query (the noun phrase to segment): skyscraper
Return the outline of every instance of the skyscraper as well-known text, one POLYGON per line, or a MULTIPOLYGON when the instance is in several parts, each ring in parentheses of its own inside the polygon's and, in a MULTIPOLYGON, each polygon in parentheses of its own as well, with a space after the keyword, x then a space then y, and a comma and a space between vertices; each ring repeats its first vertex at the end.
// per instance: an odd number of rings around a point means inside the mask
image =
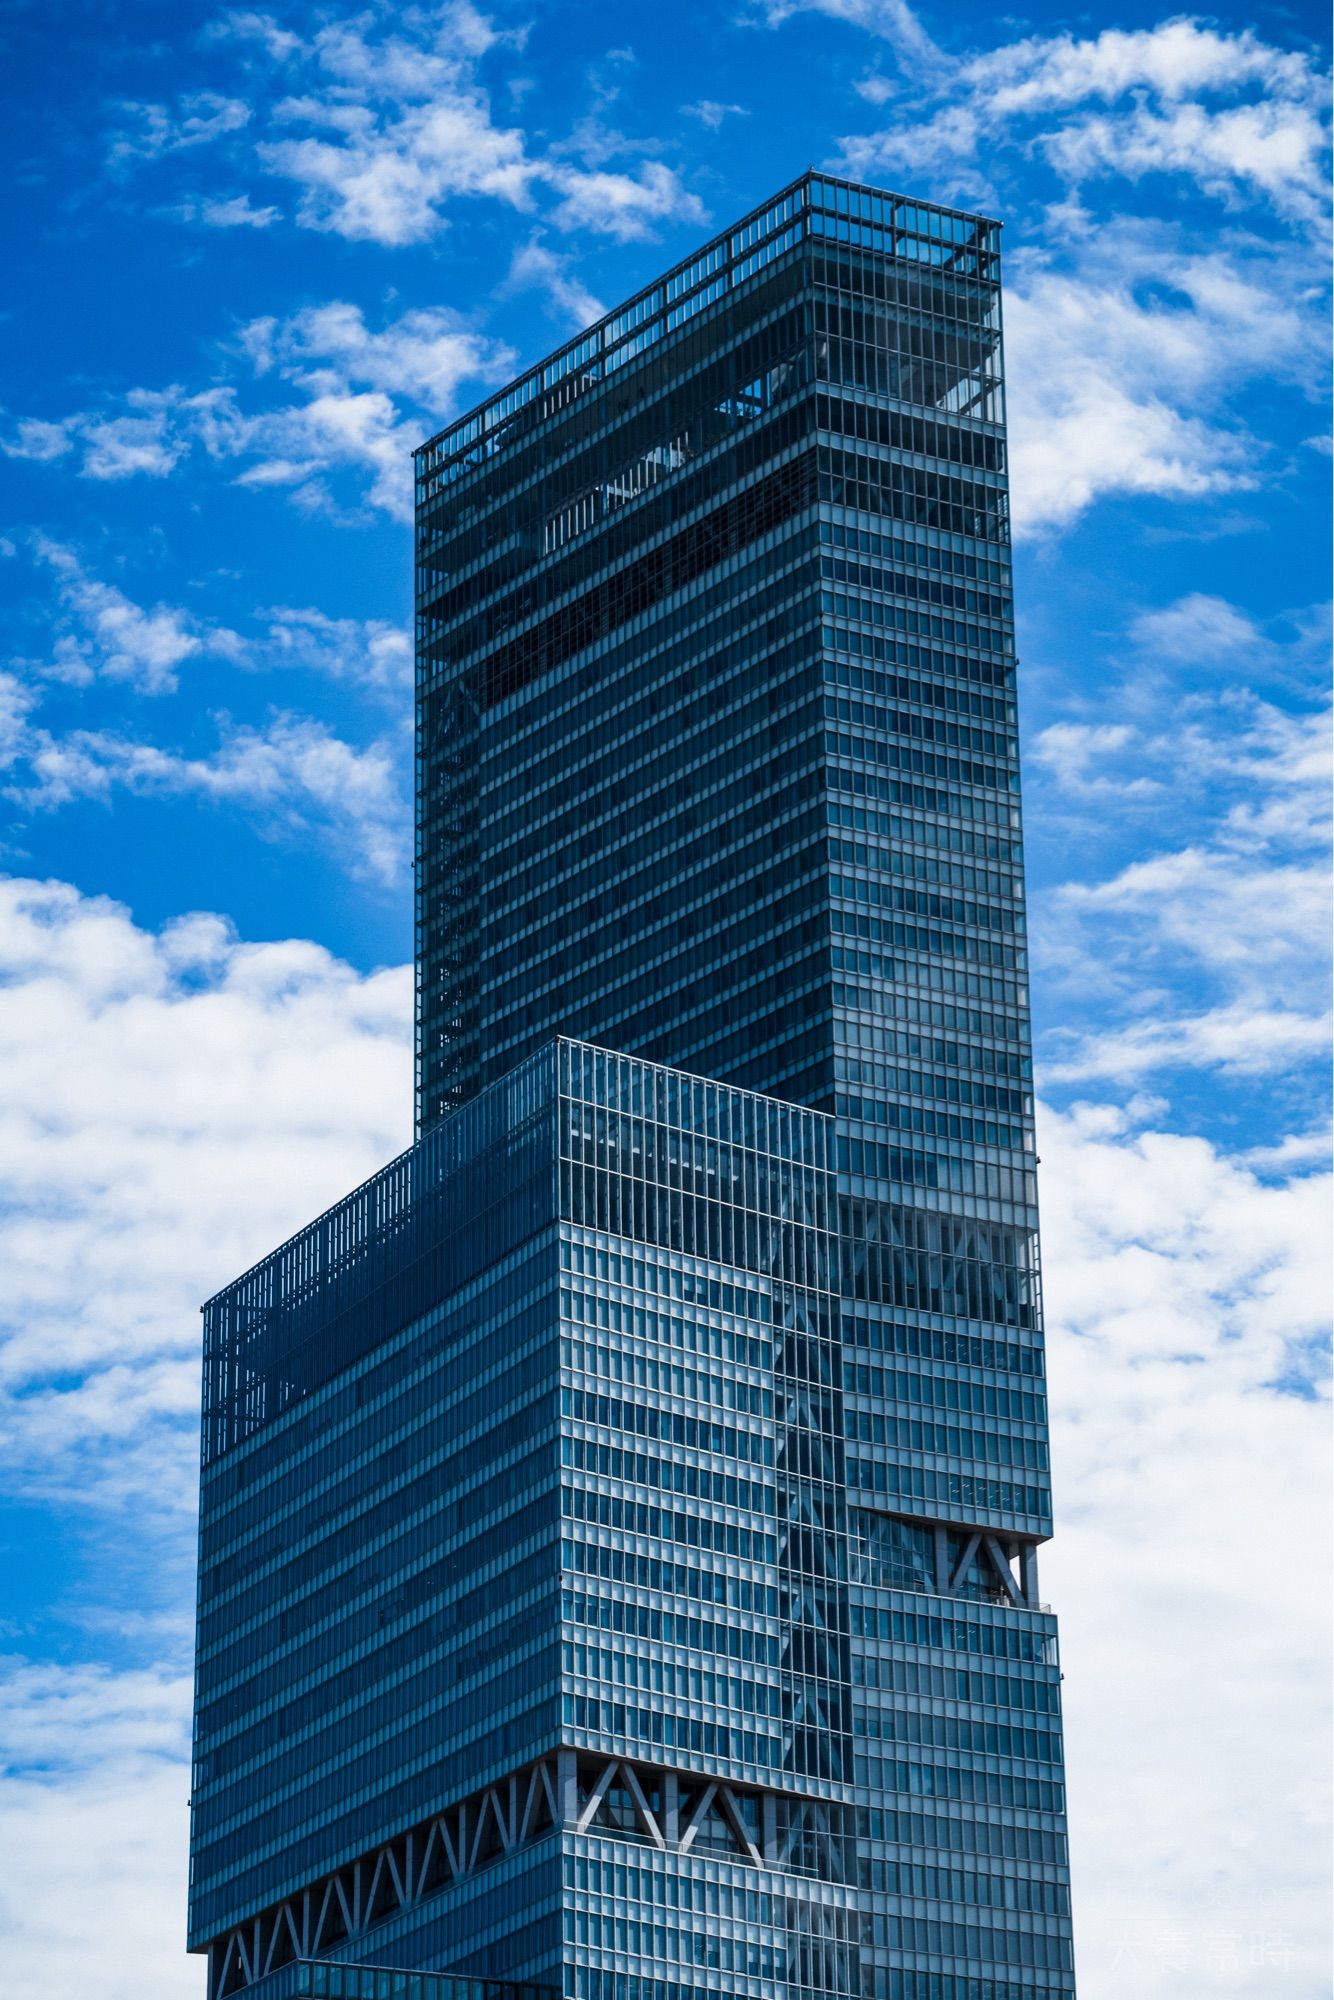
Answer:
POLYGON ((1038 1599, 1037 1550, 1050 1528, 1026 982, 996 224, 810 174, 423 448, 417 457, 418 1144, 207 1307, 191 1945, 209 1949, 214 1994, 348 1993, 445 1970, 543 1986, 583 2000, 1069 1999, 1072 1986, 1055 1621, 1038 1599))

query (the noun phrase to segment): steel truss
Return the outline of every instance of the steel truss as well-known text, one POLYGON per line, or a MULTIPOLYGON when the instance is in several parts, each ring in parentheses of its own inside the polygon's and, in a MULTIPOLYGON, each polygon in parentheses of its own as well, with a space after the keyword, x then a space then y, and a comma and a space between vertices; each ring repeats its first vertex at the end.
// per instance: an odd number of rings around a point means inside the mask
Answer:
POLYGON ((317 1957, 555 1830, 578 1834, 607 1833, 638 1839, 663 1853, 720 1853, 745 1865, 812 1872, 838 1880, 839 1864, 827 1801, 753 1790, 705 1775, 682 1773, 614 1757, 562 1749, 463 1799, 215 1939, 208 1949, 208 2000, 227 2000, 292 1960, 317 1957))
POLYGON ((990 1571, 991 1585, 997 1597, 1016 1607, 1038 1609, 1037 1543, 1025 1541, 1004 1543, 996 1533, 986 1530, 955 1530, 962 1543, 957 1560, 952 1562, 947 1529, 937 1526, 934 1531, 935 1581, 940 1592, 958 1592, 965 1581, 974 1557, 984 1560, 990 1571), (1015 1556, 1020 1564, 1017 1578, 1010 1563, 1015 1556))

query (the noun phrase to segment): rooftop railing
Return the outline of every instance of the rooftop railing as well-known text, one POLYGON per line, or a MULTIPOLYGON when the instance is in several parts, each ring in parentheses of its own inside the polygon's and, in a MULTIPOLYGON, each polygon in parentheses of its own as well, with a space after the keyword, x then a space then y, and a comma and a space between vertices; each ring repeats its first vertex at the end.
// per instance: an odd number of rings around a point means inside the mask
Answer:
POLYGON ((420 497, 426 499, 439 484, 468 473, 727 294, 740 287, 803 240, 814 239, 859 246, 964 277, 993 277, 999 225, 988 218, 924 203, 810 172, 485 402, 423 444, 415 455, 420 497))

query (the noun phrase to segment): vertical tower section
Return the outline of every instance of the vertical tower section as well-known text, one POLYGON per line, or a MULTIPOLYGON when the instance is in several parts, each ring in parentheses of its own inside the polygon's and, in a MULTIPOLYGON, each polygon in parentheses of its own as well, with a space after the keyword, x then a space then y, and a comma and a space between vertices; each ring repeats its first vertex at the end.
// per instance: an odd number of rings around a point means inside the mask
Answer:
POLYGON ((844 1427, 837 1508, 850 1548, 846 1634, 829 1628, 819 1644, 849 1647, 852 1705, 819 1721, 829 1746, 849 1730, 868 1924, 864 1990, 915 2000, 939 1962, 964 1983, 1009 1965, 1035 1994, 1071 1992, 1055 1623, 1039 1601, 1036 1556, 1052 1529, 1039 1274, 997 223, 810 173, 423 449, 418 458, 419 1108, 423 1129, 553 1032, 569 1033, 814 1107, 836 1118, 840 1287, 832 1344, 798 1312, 788 1347, 794 1413, 832 1352, 844 1427))
POLYGON ((418 1084, 421 1130, 558 1031, 813 1104, 832 1089, 817 529, 815 349, 811 308, 807 184, 793 186, 424 448, 417 457, 418 1084))
POLYGON ((1038 1592, 1037 1555, 1051 1522, 1036 1193, 997 230, 991 223, 860 189, 832 187, 811 216, 820 496, 820 551, 834 1082, 843 1273, 841 1310, 851 1582, 853 1735, 860 1879, 868 1894, 862 1991, 913 2000, 938 1991, 1065 1996, 1073 1993, 1056 1625, 1038 1592))

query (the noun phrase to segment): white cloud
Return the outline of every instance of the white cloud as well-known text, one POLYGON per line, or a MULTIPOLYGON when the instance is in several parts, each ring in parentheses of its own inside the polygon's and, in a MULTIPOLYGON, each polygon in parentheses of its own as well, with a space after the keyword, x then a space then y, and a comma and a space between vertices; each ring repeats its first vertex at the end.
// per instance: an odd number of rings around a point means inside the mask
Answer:
POLYGON ((264 229, 280 218, 280 210, 273 205, 255 206, 248 195, 242 194, 233 197, 205 199, 198 207, 199 218, 208 226, 226 228, 244 227, 264 229))
POLYGON ((20 421, 14 436, 10 440, 0 442, 0 447, 8 457, 28 460, 39 463, 49 463, 63 456, 74 447, 69 422, 56 422, 28 418, 20 421))
POLYGON ((367 112, 336 141, 310 136, 262 143, 257 152, 269 172, 295 181, 302 191, 297 218, 309 227, 394 248, 422 240, 440 228, 440 205, 454 195, 497 194, 516 206, 526 206, 533 169, 524 159, 521 133, 492 127, 484 97, 474 91, 459 91, 380 124, 367 112))
POLYGON ((1006 363, 1016 532, 1031 534, 1066 525, 1099 498, 1123 494, 1191 498, 1252 489, 1268 472, 1265 451, 1228 407, 1246 382, 1281 379, 1305 387, 1319 380, 1318 322, 1302 270, 1256 247, 1185 254, 1160 230, 1113 224, 1072 245, 1065 266, 1019 258, 1006 302, 1006 363))
POLYGON ((210 23, 203 32, 205 41, 224 42, 229 40, 258 42, 276 62, 285 62, 304 52, 306 46, 294 31, 282 28, 273 16, 254 10, 230 10, 210 23))
POLYGON ((1113 783, 1124 784, 1124 780, 1108 780, 1095 769, 1102 761, 1127 748, 1136 733, 1125 723, 1089 724, 1058 722, 1047 727, 1033 740, 1032 755, 1037 764, 1053 774, 1066 789, 1087 791, 1113 783))
POLYGON ((24 755, 29 741, 29 719, 40 698, 37 690, 13 673, 0 671, 0 772, 9 770, 18 759, 24 755))
POLYGON ((457 316, 442 308, 411 309, 377 332, 368 327, 360 307, 340 300, 303 309, 284 320, 266 318, 252 322, 241 332, 243 344, 260 374, 276 366, 299 385, 316 390, 338 389, 351 383, 390 395, 404 395, 432 415, 443 415, 454 407, 463 381, 496 378, 516 364, 512 353, 460 325, 457 316))
POLYGON ((133 602, 121 590, 89 574, 73 550, 40 536, 35 545, 38 556, 53 571, 63 612, 52 671, 57 677, 78 683, 98 675, 127 682, 140 693, 161 696, 177 689, 179 668, 189 660, 218 656, 235 662, 243 653, 243 641, 229 629, 204 624, 181 609, 159 605, 148 611, 133 602))
POLYGON ((1059 895, 1064 913, 1128 917, 1143 962, 1164 948, 1173 959, 1195 958, 1212 967, 1248 972, 1262 968, 1264 980, 1288 980, 1310 965, 1314 946, 1326 936, 1329 890, 1326 868, 1261 860, 1252 864, 1225 848, 1190 847, 1130 864, 1110 880, 1096 885, 1070 884, 1059 895))
POLYGON ((198 1302, 392 1156, 410 1135, 410 974, 405 967, 363 976, 306 942, 245 945, 219 917, 191 915, 153 935, 136 927, 125 908, 56 883, 0 882, 0 1256, 7 1276, 0 1308, 0 1459, 9 1491, 68 1515, 108 1542, 87 1601, 51 1607, 86 1627, 85 1647, 110 1634, 151 1663, 134 1669, 0 1662, 0 1913, 8 1987, 56 2000, 87 1985, 91 1964, 104 2000, 202 1991, 202 1966, 183 1955, 191 1679, 180 1663, 197 1481, 198 1302), (78 1895, 69 1894, 71 1857, 77 1857, 78 1895), (146 1600, 166 1615, 140 1618, 146 1600))
POLYGON ((456 316, 440 308, 411 309, 377 330, 368 326, 359 306, 333 301, 280 318, 255 319, 239 331, 240 350, 256 375, 254 385, 225 384, 190 393, 179 386, 128 391, 120 412, 79 411, 57 422, 25 419, 0 446, 10 456, 50 462, 81 449, 80 476, 100 480, 167 475, 197 450, 233 472, 241 485, 287 488, 303 506, 331 505, 328 476, 351 474, 367 503, 399 519, 409 519, 412 501, 411 453, 428 424, 448 418, 464 382, 493 383, 514 366, 512 350, 461 327, 456 316), (288 400, 275 401, 272 390, 280 385, 288 400), (424 414, 410 418, 400 403, 424 414))
POLYGON ((1073 717, 1052 723, 1035 738, 1029 772, 1049 792, 1040 818, 1062 826, 1062 880, 1033 898, 1034 946, 1049 993, 1062 988, 1065 1026, 1046 1035, 1044 1074, 1049 1085, 1094 1077, 1136 1078, 1157 1070, 1208 1069, 1218 1078, 1267 1077, 1291 1094, 1315 1086, 1329 1030, 1331 716, 1323 696, 1328 656, 1324 607, 1284 613, 1261 624, 1226 599, 1198 591, 1128 616, 1129 645, 1107 635, 1115 672, 1094 676, 1073 717))
POLYGON ((1094 1077, 1136 1078, 1157 1070, 1196 1068, 1235 1078, 1264 1075, 1293 1084, 1328 1046, 1329 830, 1330 722, 1326 709, 1285 710, 1248 693, 1239 675, 1256 648, 1281 654, 1223 601, 1199 596, 1142 616, 1133 624, 1140 643, 1180 672, 1201 663, 1214 684, 1208 694, 1185 699, 1171 683, 1122 694, 1141 703, 1136 723, 1056 723, 1036 739, 1034 764, 1084 810, 1099 795, 1114 798, 1123 828, 1131 805, 1151 801, 1156 823, 1172 813, 1190 837, 1084 880, 1069 880, 1035 899, 1034 946, 1053 989, 1059 980, 1080 997, 1062 1011, 1088 1025, 1050 1033, 1042 1072, 1049 1085, 1094 1077), (1219 633, 1233 648, 1220 691, 1214 667, 1219 633))
POLYGON ((696 119, 710 130, 719 130, 728 116, 750 116, 747 108, 739 104, 708 99, 703 99, 682 107, 683 114, 696 119))
POLYGON ((1252 727, 1239 737, 1234 760, 1220 754, 1217 767, 1257 783, 1257 798, 1242 797, 1228 809, 1221 836, 1233 850, 1244 854, 1281 844, 1296 852, 1314 852, 1318 860, 1328 855, 1330 824, 1330 716, 1328 710, 1293 715, 1265 705, 1259 709, 1252 727))
POLYGON ((93 1666, 47 1667, 12 1661, 0 1665, 4 1728, 0 1751, 0 1849, 7 1857, 0 1885, 0 1932, 5 1937, 6 1981, 12 1990, 55 2000, 86 1988, 94 1965, 98 2000, 143 2000, 143 1995, 203 1993, 203 1964, 185 1958, 182 1945, 188 1834, 190 1677, 166 1670, 111 1673, 93 1666), (70 1894, 70 1870, 77 1868, 81 1893, 70 1894))
POLYGON ((219 917, 191 916, 155 935, 137 928, 125 908, 54 882, 0 881, 0 1256, 7 1278, 0 1314, 0 1460, 29 1498, 102 1509, 152 1494, 155 1516, 174 1510, 185 1534, 194 1500, 199 1301, 388 1159, 410 1137, 410 974, 403 968, 362 976, 310 943, 243 944, 219 917))
POLYGON ((187 609, 159 604, 145 609, 119 588, 94 575, 76 550, 40 535, 32 539, 33 554, 53 577, 56 595, 51 658, 14 662, 32 677, 26 681, 12 673, 0 677, 0 768, 12 763, 52 740, 28 729, 28 720, 41 699, 41 678, 83 688, 97 679, 123 682, 140 694, 163 695, 176 692, 182 667, 220 660, 251 673, 294 670, 353 685, 400 703, 412 680, 412 646, 408 628, 384 619, 335 618, 313 607, 270 606, 253 611, 245 633, 203 620, 187 609))
MULTIPOLYGON (((264 839, 322 839, 354 877, 389 884, 401 882, 408 864, 407 811, 401 788, 407 736, 383 736, 357 746, 310 717, 277 709, 259 727, 216 714, 217 747, 207 754, 163 745, 111 727, 54 729, 37 720, 40 689, 14 672, 0 674, 0 762, 5 796, 26 813, 56 810, 78 799, 112 803, 118 790, 142 797, 185 798, 243 813, 264 839)), ((404 630, 383 620, 332 619, 317 611, 275 606, 258 615, 264 629, 249 640, 165 606, 146 612, 119 590, 89 575, 72 550, 39 540, 38 551, 55 572, 61 601, 53 659, 38 671, 78 687, 97 675, 157 696, 172 690, 181 666, 215 657, 252 670, 297 669, 351 682, 380 695, 400 695, 410 675, 410 646, 404 630)))
POLYGON ((32 729, 24 749, 30 782, 10 784, 10 795, 30 809, 53 809, 76 799, 111 800, 117 790, 148 797, 185 797, 242 810, 264 837, 286 839, 318 835, 331 845, 353 875, 388 885, 401 882, 408 864, 407 815, 400 787, 400 757, 387 739, 355 747, 312 718, 279 712, 260 729, 219 717, 219 747, 208 756, 193 755, 105 730, 72 730, 60 736, 32 729))
POLYGON ((138 475, 164 477, 173 471, 190 449, 190 440, 181 423, 181 411, 189 411, 191 403, 176 386, 161 390, 134 388, 125 393, 120 413, 78 412, 57 421, 28 418, 19 421, 11 438, 0 440, 0 450, 10 457, 40 463, 55 462, 77 448, 82 449, 80 476, 102 481, 114 481, 138 475))
POLYGON ((1137 647, 1169 661, 1194 663, 1230 661, 1239 657, 1253 658, 1267 644, 1251 617, 1224 599, 1201 592, 1192 592, 1164 607, 1138 615, 1132 623, 1131 636, 1137 647))
POLYGON ((1271 100, 1212 112, 1198 104, 1177 104, 1167 114, 1156 114, 1142 104, 1123 116, 1094 115, 1050 136, 1045 148, 1059 169, 1075 184, 1107 173, 1136 181, 1148 173, 1179 174, 1196 180, 1205 193, 1230 201, 1243 188, 1264 195, 1279 212, 1312 222, 1322 214, 1327 192, 1323 165, 1328 137, 1316 109, 1271 100))
POLYGON ((1324 1169, 1331 1159, 1331 1134, 1327 1127, 1320 1130, 1288 1134, 1276 1143, 1252 1147, 1239 1157, 1240 1163, 1258 1174, 1270 1176, 1314 1167, 1324 1169))
POLYGON ((267 138, 257 148, 258 159, 270 173, 295 181, 301 192, 297 218, 307 226, 393 247, 427 239, 442 226, 442 208, 454 197, 491 196, 518 208, 528 206, 535 169, 520 129, 494 125, 488 97, 475 80, 475 64, 497 38, 473 8, 457 7, 435 16, 435 31, 375 38, 366 15, 331 24, 318 32, 310 48, 311 84, 303 95, 286 98, 277 108, 275 123, 298 129, 295 137, 267 138))
POLYGON ((517 247, 512 258, 507 284, 513 290, 535 289, 543 293, 552 312, 576 328, 588 326, 604 316, 606 308, 571 269, 570 260, 555 253, 534 237, 517 247))
POLYGON ((1154 2000, 1165 1991, 1267 2000, 1280 1989, 1315 2000, 1324 1978, 1323 1897, 1328 1834, 1322 1751, 1327 1695, 1327 1408, 1275 1385, 1310 1375, 1310 1345, 1326 1338, 1330 1207, 1326 1175, 1269 1183, 1201 1140, 1127 1129, 1122 1113, 1088 1106, 1069 1117, 1043 1111, 1039 1122, 1057 1535, 1044 1557, 1043 1590, 1061 1614, 1080 1993, 1088 2000, 1154 2000))
POLYGON ((1157 1016, 1086 1038, 1069 1059, 1045 1062, 1042 1073, 1047 1086, 1105 1078, 1131 1083, 1148 1074, 1171 1068, 1205 1068, 1236 1077, 1291 1072, 1295 1065, 1323 1057, 1330 1044, 1331 1015, 1252 1004, 1243 1000, 1197 1014, 1181 1013, 1157 1016))
POLYGON ((96 1730, 96 1757, 162 1755, 177 1759, 188 1748, 191 1693, 188 1683, 149 1672, 110 1673, 96 1663, 67 1667, 51 1663, 31 1663, 10 1658, 0 1662, 6 1698, 0 1709, 0 1768, 7 1773, 71 1773, 86 1769, 92 1730, 96 1730))
POLYGON ((173 112, 162 104, 128 103, 120 108, 130 122, 127 128, 117 133, 109 149, 109 162, 114 168, 209 144, 243 129, 252 117, 250 106, 243 100, 207 91, 185 95, 173 112))
POLYGON ((135 388, 125 394, 125 413, 112 417, 96 415, 66 420, 77 427, 83 448, 82 475, 96 480, 113 481, 138 475, 162 477, 172 472, 188 450, 188 440, 176 429, 174 420, 180 392, 174 389, 159 391, 135 388))
POLYGON ((229 448, 250 460, 236 476, 238 485, 292 487, 298 497, 322 504, 327 496, 319 476, 328 471, 350 469, 367 478, 366 501, 397 519, 410 519, 412 496, 411 448, 419 441, 419 428, 404 422, 391 398, 379 391, 357 391, 331 386, 311 396, 308 401, 238 419, 228 440, 229 448))
POLYGON ((569 231, 592 230, 624 242, 652 234, 659 222, 686 221, 703 225, 708 214, 699 198, 685 190, 677 173, 660 161, 647 161, 636 174, 554 167, 546 171, 562 198, 551 217, 554 226, 569 231))
POLYGON ((770 26, 778 27, 800 13, 816 13, 864 30, 888 41, 902 55, 932 65, 942 60, 941 53, 906 0, 764 0, 765 16, 770 26))
POLYGON ((1142 87, 1172 103, 1197 93, 1257 86, 1284 98, 1305 99, 1312 94, 1313 70, 1305 54, 1280 50, 1259 40, 1250 29, 1229 36, 1190 17, 1178 16, 1144 30, 1105 29, 1093 40, 1079 40, 1068 32, 1050 38, 1035 36, 975 57, 962 66, 963 83, 993 93, 997 116, 1072 106, 1096 97, 1108 103, 1142 87))
MULTIPOLYGON (((1229 201, 1259 199, 1301 225, 1319 221, 1327 209, 1328 88, 1315 63, 1304 51, 1284 50, 1261 41, 1250 29, 1232 36, 1191 18, 1176 17, 1141 31, 1106 30, 1094 38, 1031 36, 950 64, 941 57, 913 77, 918 101, 924 85, 942 101, 923 118, 898 117, 885 131, 843 139, 844 159, 859 176, 912 168, 956 169, 962 186, 981 186, 979 158, 1012 144, 1043 153, 1074 186, 1109 174, 1135 180, 1150 172, 1176 174, 1229 201), (1083 112, 1093 102, 1108 108, 1083 112)), ((874 28, 872 0, 815 0, 820 9, 874 28)), ((878 103, 895 94, 883 80, 872 78, 861 94, 878 103)), ((770 8, 770 19, 785 19, 793 7, 770 8)))
MULTIPOLYGON (((160 105, 135 107, 136 129, 119 135, 112 150, 118 164, 154 159, 229 134, 232 175, 243 160, 297 189, 295 220, 304 227, 393 248, 427 241, 446 227, 452 203, 487 198, 525 213, 556 197, 548 217, 558 228, 592 230, 624 241, 649 236, 665 221, 702 222, 705 210, 674 169, 657 159, 628 172, 608 167, 610 154, 653 151, 652 143, 602 133, 593 166, 568 163, 594 130, 586 120, 570 138, 535 152, 521 127, 496 122, 479 65, 502 46, 521 50, 527 30, 501 31, 466 0, 425 12, 376 8, 322 25, 306 40, 255 11, 234 12, 217 23, 205 39, 251 52, 247 82, 253 103, 196 96, 173 112, 160 105)), ((178 203, 176 213, 217 226, 267 226, 278 211, 240 196, 178 203)), ((716 123, 733 107, 705 102, 699 115, 716 123)), ((628 51, 611 50, 609 60, 629 60, 628 51)))
POLYGON ((402 699, 412 687, 413 665, 411 638, 408 630, 384 620, 335 619, 313 608, 276 607, 261 615, 267 619, 266 663, 273 666, 294 666, 339 680, 352 682, 395 699, 402 699))

